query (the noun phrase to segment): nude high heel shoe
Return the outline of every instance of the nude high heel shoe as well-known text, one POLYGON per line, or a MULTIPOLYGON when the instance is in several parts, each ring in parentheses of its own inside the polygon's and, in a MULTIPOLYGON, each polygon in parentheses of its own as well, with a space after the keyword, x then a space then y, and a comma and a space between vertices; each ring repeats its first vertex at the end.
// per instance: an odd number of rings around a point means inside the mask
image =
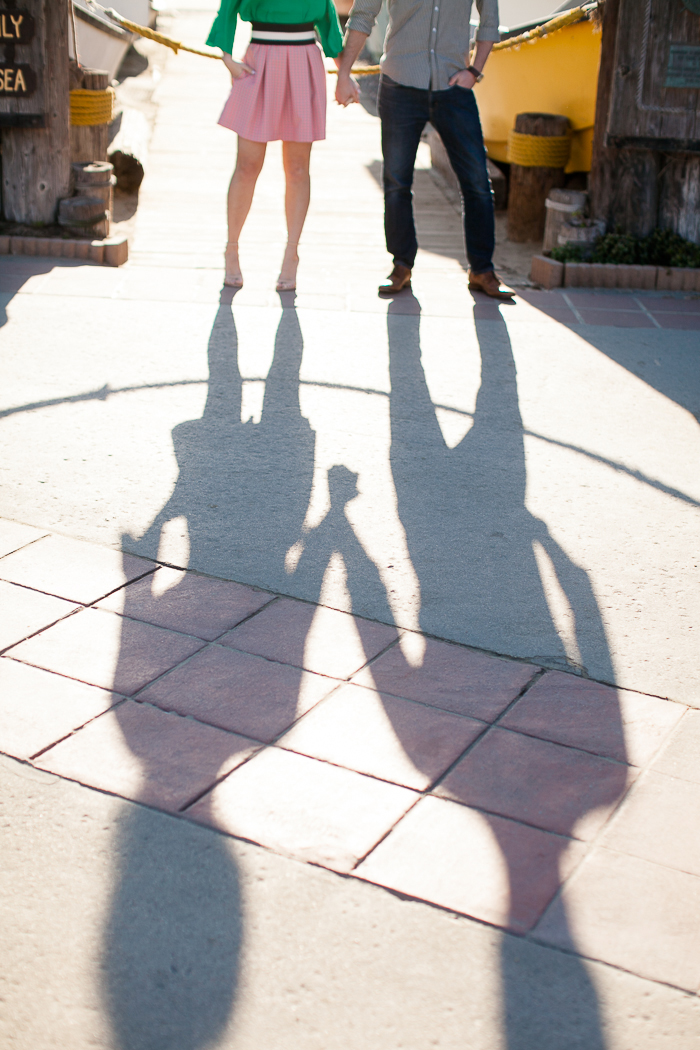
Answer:
POLYGON ((295 248, 293 249, 294 253, 294 257, 290 264, 288 257, 290 251, 290 247, 288 244, 281 270, 276 286, 276 291, 281 292, 296 291, 296 275, 299 262, 299 258, 295 248))
POLYGON ((224 286, 239 289, 243 287, 243 279, 238 258, 238 246, 237 242, 228 242, 226 247, 225 260, 225 269, 224 286), (235 250, 235 263, 230 258, 230 249, 235 250))

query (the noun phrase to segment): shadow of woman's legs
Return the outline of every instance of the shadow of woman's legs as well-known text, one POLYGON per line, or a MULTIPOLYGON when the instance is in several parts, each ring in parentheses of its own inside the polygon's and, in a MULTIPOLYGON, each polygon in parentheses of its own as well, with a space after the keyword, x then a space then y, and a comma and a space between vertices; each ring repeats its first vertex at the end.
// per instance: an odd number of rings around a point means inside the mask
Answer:
POLYGON ((241 939, 241 910, 237 870, 230 842, 206 830, 182 823, 137 805, 125 804, 114 842, 114 890, 110 904, 110 913, 103 937, 103 988, 116 1046, 121 1050, 203 1050, 215 1044, 225 1031, 235 1001, 241 939))
MULTIPOLYGON (((203 1050, 216 1044, 225 1032, 236 998, 242 922, 238 874, 231 842, 193 824, 180 822, 139 805, 126 805, 116 833, 114 889, 103 941, 103 987, 118 1050, 203 1050)), ((280 576, 287 547, 297 538, 308 502, 313 472, 314 435, 300 411, 298 389, 303 342, 293 302, 284 304, 259 424, 241 422, 242 380, 238 365, 237 333, 231 310, 233 291, 224 291, 209 342, 209 390, 202 418, 181 423, 172 434, 180 472, 172 495, 139 542, 126 539, 130 550, 152 558, 158 552, 163 528, 176 517, 185 521, 193 563, 208 566, 213 557, 228 558, 224 568, 236 573, 238 548, 248 552, 243 567, 254 573, 263 565, 280 576)), ((202 721, 187 724, 180 716, 129 701, 115 708, 114 716, 146 786, 132 797, 152 804, 149 788, 164 777, 181 788, 189 769, 204 767, 197 788, 213 784, 226 762, 241 748, 241 739, 205 725, 210 718, 198 705, 196 684, 208 685, 197 678, 186 714, 202 721), (193 759, 187 741, 194 740, 199 750, 193 759), (208 753, 208 740, 217 753, 208 753)), ((161 594, 155 577, 144 582, 151 595, 126 587, 120 651, 114 677, 115 691, 133 694, 133 669, 143 658, 136 620, 164 624, 159 604, 174 609, 180 601, 192 608, 197 577, 185 576, 161 594)), ((222 648, 204 652, 200 675, 214 674, 205 659, 228 658, 219 687, 229 691, 232 711, 250 691, 250 704, 262 704, 261 691, 275 691, 265 677, 270 665, 262 660, 259 682, 254 658, 222 648)), ((285 695, 268 702, 267 718, 282 728, 294 721, 302 672, 289 667, 285 695)), ((265 716, 247 710, 233 715, 264 732, 265 716)), ((166 676, 162 703, 166 711, 179 705, 168 701, 168 690, 178 689, 166 676)), ((174 628, 197 635, 196 623, 174 628)), ((245 724, 231 728, 254 736, 245 724)), ((175 804, 178 809, 193 799, 182 797, 175 804)))

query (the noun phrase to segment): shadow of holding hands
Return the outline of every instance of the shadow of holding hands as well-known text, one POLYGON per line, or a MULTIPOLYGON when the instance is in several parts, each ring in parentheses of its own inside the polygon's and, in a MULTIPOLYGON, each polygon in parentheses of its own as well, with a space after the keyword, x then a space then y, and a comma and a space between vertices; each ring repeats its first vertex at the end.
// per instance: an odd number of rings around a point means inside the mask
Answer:
MULTIPOLYGON (((604 626, 588 578, 525 506, 526 463, 515 366, 506 327, 497 309, 475 323, 481 358, 481 381, 472 428, 454 449, 445 443, 428 390, 421 358, 419 305, 412 310, 403 302, 389 308, 391 464, 399 515, 422 593, 420 628, 435 635, 434 605, 447 594, 467 612, 483 648, 493 650, 499 633, 518 633, 533 661, 541 653, 552 667, 586 668, 588 650, 606 650, 604 626), (556 577, 573 613, 570 636, 563 641, 551 615, 541 575, 543 562, 556 577)), ((163 528, 175 518, 186 518, 192 564, 221 563, 222 548, 233 578, 248 580, 265 563, 265 578, 288 579, 285 557, 303 535, 303 550, 293 572, 308 601, 318 601, 330 559, 342 557, 352 608, 385 609, 384 622, 393 623, 378 569, 356 536, 346 510, 362 480, 341 463, 328 470, 330 508, 315 529, 303 530, 314 475, 315 434, 301 412, 298 381, 304 344, 295 308, 284 302, 259 423, 241 421, 242 387, 231 295, 225 291, 209 342, 210 384, 203 418, 178 425, 172 435, 180 472, 171 497, 141 540, 125 542, 131 552, 155 558, 163 528)), ((243 908, 233 842, 196 827, 186 845, 176 833, 155 829, 148 809, 131 806, 118 831, 116 883, 104 939, 104 994, 118 1050, 196 1050, 217 1046, 234 1012, 239 979, 243 908)), ((562 858, 590 814, 615 802, 625 788, 624 742, 620 715, 606 711, 607 751, 617 756, 606 777, 593 785, 573 749, 552 759, 551 744, 516 750, 523 737, 497 727, 487 729, 468 753, 462 777, 459 766, 447 772, 448 797, 479 810, 499 846, 510 886, 510 914, 504 925, 522 935, 539 919, 530 902, 534 869, 552 899, 558 890, 562 858), (544 786, 528 818, 515 822, 497 800, 530 793, 540 777, 544 786)), ((551 968, 536 972, 519 936, 503 932, 501 953, 503 1041, 508 1050, 561 1050, 564 1029, 567 1046, 605 1050, 596 993, 581 960, 569 956, 565 986, 551 981, 551 968)), ((161 759, 133 717, 133 702, 115 710, 126 745, 141 765, 144 785, 159 776, 161 759)), ((304 641, 302 637, 284 696, 278 699, 268 744, 298 717, 304 641)), ((385 710, 395 737, 418 770, 426 754, 389 702, 385 710)), ((138 693, 127 681, 133 661, 125 629, 114 689, 127 694, 138 693)), ((211 784, 241 747, 240 737, 230 736, 230 754, 212 749, 211 784)), ((126 587, 125 615, 140 618, 126 587)), ((381 694, 381 661, 369 666, 381 694)), ((164 596, 171 602, 185 577, 164 596)), ((224 728, 245 734, 235 720, 224 728)), ((233 709, 238 684, 230 682, 233 709)), ((315 611, 308 606, 308 630, 315 611)))

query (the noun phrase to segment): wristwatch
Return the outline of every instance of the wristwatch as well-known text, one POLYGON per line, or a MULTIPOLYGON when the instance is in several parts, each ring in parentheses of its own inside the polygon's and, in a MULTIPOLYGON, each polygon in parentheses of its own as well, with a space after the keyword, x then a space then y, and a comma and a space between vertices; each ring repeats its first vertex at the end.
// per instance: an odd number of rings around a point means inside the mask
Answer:
POLYGON ((475 81, 478 83, 482 81, 485 75, 475 67, 471 65, 467 67, 466 71, 470 73, 475 77, 475 81))

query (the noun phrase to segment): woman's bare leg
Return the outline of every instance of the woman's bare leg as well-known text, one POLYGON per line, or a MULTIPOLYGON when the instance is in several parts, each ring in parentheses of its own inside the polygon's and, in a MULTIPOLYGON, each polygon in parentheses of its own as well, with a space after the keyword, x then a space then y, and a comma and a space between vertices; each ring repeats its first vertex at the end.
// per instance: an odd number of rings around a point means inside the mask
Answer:
POLYGON ((225 284, 238 288, 243 284, 238 255, 238 243, 240 234, 250 209, 257 180, 263 165, 266 151, 266 143, 248 140, 239 136, 236 166, 230 184, 228 194, 228 240, 225 259, 225 284))
POLYGON ((296 274, 299 261, 297 251, 310 200, 310 178, 309 167, 312 142, 283 142, 282 152, 286 183, 285 205, 288 239, 277 287, 280 290, 293 290, 296 285, 296 274))

